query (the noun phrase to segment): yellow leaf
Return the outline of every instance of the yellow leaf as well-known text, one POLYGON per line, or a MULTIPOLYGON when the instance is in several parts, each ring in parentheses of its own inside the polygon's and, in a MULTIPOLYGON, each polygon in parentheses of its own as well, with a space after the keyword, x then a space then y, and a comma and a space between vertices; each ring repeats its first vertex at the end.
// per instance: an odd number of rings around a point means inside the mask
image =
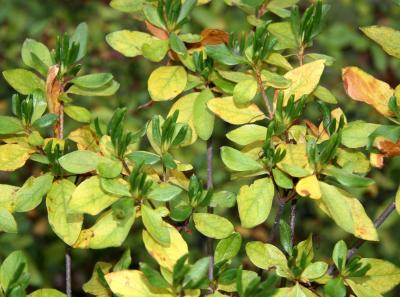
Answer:
POLYGON ((99 148, 97 143, 96 136, 95 132, 91 130, 89 126, 83 126, 73 131, 69 134, 68 138, 76 143, 79 150, 87 150, 95 152, 99 152, 99 148))
POLYGON ((278 168, 290 175, 294 177, 302 177, 309 176, 313 171, 309 165, 308 158, 306 152, 306 144, 282 144, 277 147, 287 152, 283 160, 277 164, 278 168))
POLYGON ((342 77, 345 89, 349 97, 350 97, 354 100, 364 102, 372 106, 380 113, 386 116, 391 116, 392 114, 388 107, 389 100, 394 93, 394 91, 387 83, 377 79, 360 69, 356 67, 347 67, 342 70, 342 77))
POLYGON ((150 76, 148 82, 148 88, 151 98, 155 101, 166 101, 172 99, 178 95, 185 89, 187 81, 187 75, 185 69, 181 66, 161 66, 153 71, 150 76))
POLYGON ((381 26, 370 26, 366 27, 360 28, 362 32, 366 35, 371 39, 380 45, 388 54, 400 59, 400 31, 395 30, 389 27, 381 26))
POLYGON ((193 117, 194 105, 196 99, 199 94, 197 91, 196 93, 192 93, 184 96, 178 99, 172 106, 167 116, 171 116, 176 110, 179 110, 179 115, 177 121, 179 123, 185 123, 189 125, 191 129, 191 132, 192 136, 189 144, 193 143, 197 140, 197 136, 196 131, 194 127, 193 117))
POLYGON ((0 171, 13 171, 23 166, 29 158, 33 150, 27 145, 22 143, 16 144, 8 144, 0 145, 0 171))
POLYGON ((307 197, 307 196, 313 199, 320 199, 321 197, 321 192, 319 186, 318 180, 316 176, 317 175, 310 175, 312 176, 305 177, 299 180, 299 181, 296 186, 296 191, 299 195, 303 197, 307 197))
POLYGON ((323 59, 308 63, 289 71, 283 77, 292 81, 292 83, 284 92, 286 102, 291 95, 295 95, 295 100, 297 100, 302 96, 311 94, 316 88, 319 82, 325 66, 323 59))
POLYGON ((396 194, 396 208, 398 213, 400 214, 400 187, 399 187, 396 194))
POLYGON ((119 296, 124 297, 172 297, 175 296, 165 289, 159 289, 152 286, 148 281, 142 272, 138 270, 124 270, 120 271, 109 273, 104 276, 113 293, 119 296))
POLYGON ((239 125, 243 124, 252 123, 266 118, 265 114, 253 103, 243 106, 237 106, 234 102, 233 97, 224 97, 222 98, 215 98, 210 100, 207 105, 209 109, 222 119, 230 124, 239 125))
POLYGON ((16 194, 19 189, 19 187, 13 186, 12 185, 0 184, 0 194, 1 192, 0 199, 0 208, 4 208, 8 210, 9 212, 13 212, 15 208, 16 200, 16 194))
POLYGON ((167 246, 163 246, 153 239, 147 231, 143 230, 143 239, 145 246, 147 250, 153 258, 157 261, 159 265, 171 271, 175 265, 176 261, 184 255, 188 253, 188 248, 187 244, 181 235, 174 227, 170 225, 165 223, 169 230, 171 243, 167 246))

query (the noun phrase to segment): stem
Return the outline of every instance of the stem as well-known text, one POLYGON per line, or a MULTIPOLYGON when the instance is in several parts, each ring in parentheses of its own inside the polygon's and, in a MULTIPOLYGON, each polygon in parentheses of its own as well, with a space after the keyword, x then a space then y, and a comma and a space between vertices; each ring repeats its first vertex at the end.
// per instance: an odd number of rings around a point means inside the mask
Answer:
POLYGON ((68 297, 72 297, 72 293, 71 278, 71 257, 69 247, 67 247, 67 249, 65 253, 65 263, 66 273, 65 277, 66 283, 66 293, 68 297))
MULTIPOLYGON (((377 228, 379 228, 396 208, 395 203, 395 201, 393 201, 382 213, 374 222, 374 226, 377 228)), ((347 258, 348 259, 352 258, 354 255, 358 250, 365 242, 365 240, 359 239, 358 239, 350 250, 348 251, 347 258)))
POLYGON ((59 119, 59 124, 58 137, 59 139, 63 139, 64 137, 64 103, 62 102, 60 102, 59 119))
MULTIPOLYGON (((396 204, 395 199, 374 221, 374 225, 377 230, 386 220, 396 208, 396 204)), ((359 239, 358 239, 349 250, 347 254, 347 260, 351 259, 358 250, 365 242, 365 240, 359 239)), ((328 270, 327 275, 332 275, 337 268, 333 265, 331 265, 328 270)))
POLYGON ((297 199, 293 199, 295 200, 292 200, 291 211, 290 220, 291 238, 291 242, 292 246, 294 246, 295 240, 295 233, 296 215, 296 211, 297 199))
POLYGON ((254 69, 258 86, 259 91, 261 94, 267 109, 268 113, 268 117, 271 121, 272 117, 273 119, 274 113, 271 106, 270 106, 268 98, 266 94, 264 86, 262 80, 260 71, 258 69, 254 69))
POLYGON ((270 236, 269 243, 273 243, 275 240, 277 234, 280 221, 284 212, 285 207, 285 203, 278 198, 278 203, 279 205, 278 210, 275 217, 271 232, 270 236))
MULTIPOLYGON (((212 138, 211 138, 207 140, 207 189, 210 190, 213 188, 213 145, 212 138)), ((213 294, 214 290, 212 283, 214 279, 214 260, 213 245, 213 241, 210 237, 207 240, 207 254, 209 257, 210 263, 209 261, 208 277, 210 281, 211 285, 209 289, 209 292, 213 294)), ((209 213, 213 213, 213 211, 212 207, 208 207, 207 212, 209 213)))
POLYGON ((299 50, 298 57, 300 66, 302 66, 304 63, 304 52, 305 50, 304 46, 301 46, 299 50))

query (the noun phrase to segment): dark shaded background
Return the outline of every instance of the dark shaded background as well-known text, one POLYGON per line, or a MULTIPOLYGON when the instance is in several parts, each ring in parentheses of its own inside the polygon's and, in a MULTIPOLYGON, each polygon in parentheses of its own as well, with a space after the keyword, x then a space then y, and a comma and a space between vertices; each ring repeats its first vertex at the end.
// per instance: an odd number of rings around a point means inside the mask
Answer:
MULTIPOLYGON (((136 108, 149 100, 146 85, 148 75, 155 66, 140 58, 128 59, 113 51, 105 42, 104 38, 107 33, 121 29, 144 30, 141 24, 129 15, 115 11, 108 6, 109 1, 93 0, 0 0, 0 70, 23 66, 20 57, 21 45, 26 37, 38 39, 53 49, 56 34, 63 31, 70 31, 82 21, 88 22, 90 34, 88 56, 83 64, 89 72, 102 71, 112 72, 122 86, 117 94, 110 98, 80 98, 77 103, 90 108, 94 114, 102 118, 108 118, 116 106, 128 106, 130 113, 128 120, 129 127, 135 130, 157 112, 165 115, 171 103, 161 103, 149 110, 135 112, 136 108)), ((375 24, 384 24, 400 29, 400 6, 389 0, 330 0, 332 5, 325 29, 315 45, 315 51, 333 56, 337 62, 324 73, 323 82, 338 98, 340 107, 345 110, 349 120, 361 119, 382 124, 384 120, 370 107, 352 102, 344 95, 340 77, 342 66, 356 65, 396 87, 400 80, 400 62, 389 57, 378 47, 362 35, 357 27, 375 24)), ((44 287, 51 286, 64 290, 64 258, 65 245, 54 235, 47 223, 45 208, 43 204, 37 210, 17 216, 20 231, 18 235, 0 234, 0 260, 15 249, 22 249, 31 257, 33 272, 32 287, 44 287)), ((96 260, 116 262, 126 247, 131 247, 133 262, 137 265, 138 261, 152 261, 142 246, 140 233, 136 223, 123 247, 98 251, 72 250, 74 296, 83 296, 80 287, 89 279, 96 260)), ((317 257, 329 257, 335 241, 345 239, 350 245, 353 240, 350 235, 342 231, 321 213, 309 201, 301 200, 298 205, 297 241, 304 240, 311 231, 314 235, 317 257)), ((357 193, 371 218, 375 218, 390 202, 400 181, 400 158, 389 160, 383 171, 373 171, 371 175, 377 182, 377 186, 357 193)), ((226 6, 222 0, 214 0, 209 4, 194 10, 192 28, 185 28, 198 32, 205 27, 216 27, 228 30, 247 27, 243 13, 237 9, 226 6)), ((400 264, 400 220, 398 214, 393 214, 380 230, 381 243, 366 243, 361 250, 361 255, 368 257, 379 257, 400 264)), ((200 175, 205 176, 205 144, 201 141, 179 153, 181 158, 192 163, 200 175)), ((31 162, 26 167, 11 174, 0 173, 0 182, 19 185, 36 170, 41 170, 31 162)), ((220 162, 215 160, 215 181, 217 189, 238 189, 241 184, 229 182, 229 175, 220 162)), ((0 77, 0 114, 9 113, 12 90, 0 77)), ((253 239, 266 240, 274 214, 271 214, 267 226, 258 227, 252 231, 242 230, 247 240, 253 239)), ((227 143, 224 134, 233 128, 218 121, 216 128, 216 146, 227 143)), ((186 237, 191 247, 199 256, 202 251, 202 239, 195 234, 186 237)), ((311 118, 318 120, 319 114, 311 105, 307 112, 311 118)), ((66 125, 67 133, 78 126, 70 121, 66 125)), ((229 214, 234 222, 237 214, 233 208, 229 214)), ((399 290, 386 296, 400 296, 399 290)), ((247 259, 243 257, 244 264, 250 266, 247 259)), ((144 141, 142 148, 148 147, 144 141)), ((303 6, 309 1, 302 1, 303 6)))

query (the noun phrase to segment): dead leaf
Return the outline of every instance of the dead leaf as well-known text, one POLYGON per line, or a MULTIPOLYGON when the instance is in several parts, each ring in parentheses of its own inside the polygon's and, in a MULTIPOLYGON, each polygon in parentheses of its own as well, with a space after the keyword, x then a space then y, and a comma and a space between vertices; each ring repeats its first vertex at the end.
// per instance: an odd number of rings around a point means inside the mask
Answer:
POLYGON ((384 156, 389 157, 400 156, 400 140, 395 143, 392 142, 388 140, 381 140, 383 141, 379 141, 377 145, 379 149, 384 155, 384 156))
POLYGON ((394 91, 387 83, 377 79, 360 69, 356 67, 345 67, 342 72, 342 76, 345 89, 349 97, 350 97, 354 100, 364 102, 372 106, 380 113, 386 116, 393 116, 392 112, 388 109, 388 102, 391 97, 394 93, 394 91))
POLYGON ((167 40, 169 37, 167 32, 162 29, 155 26, 149 22, 147 21, 145 21, 145 24, 148 31, 153 35, 158 38, 163 40, 167 40))
POLYGON ((189 49, 198 48, 209 45, 215 45, 224 43, 228 43, 229 39, 229 33, 222 30, 209 28, 205 28, 200 34, 202 38, 203 39, 199 42, 194 43, 190 44, 186 44, 189 49))
POLYGON ((59 113, 60 105, 60 103, 58 99, 61 93, 62 89, 61 83, 57 80, 57 76, 59 71, 59 65, 54 65, 49 68, 46 81, 46 94, 48 105, 48 106, 50 113, 59 113))

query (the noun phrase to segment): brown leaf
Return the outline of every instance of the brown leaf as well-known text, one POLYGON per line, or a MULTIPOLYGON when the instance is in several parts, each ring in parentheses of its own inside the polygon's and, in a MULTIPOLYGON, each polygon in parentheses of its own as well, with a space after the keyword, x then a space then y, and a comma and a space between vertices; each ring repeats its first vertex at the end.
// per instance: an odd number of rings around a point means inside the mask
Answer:
POLYGON ((145 21, 146 27, 149 32, 156 37, 163 40, 167 40, 168 38, 169 37, 167 32, 162 29, 155 26, 149 22, 147 21, 145 21))
POLYGON ((383 141, 379 141, 377 147, 378 145, 379 150, 385 155, 383 156, 389 157, 400 156, 400 140, 395 143, 392 142, 388 140, 381 140, 383 141))
POLYGON ((62 89, 61 83, 57 80, 57 75, 59 71, 59 67, 58 65, 54 65, 49 68, 46 81, 46 94, 48 105, 48 106, 50 113, 58 113, 60 108, 60 103, 58 99, 61 93, 62 89))
POLYGON ((200 34, 202 38, 203 39, 199 42, 190 44, 187 44, 187 47, 192 48, 197 48, 209 45, 215 45, 224 43, 228 43, 229 39, 229 33, 226 32, 222 30, 209 28, 205 28, 200 34))
POLYGON ((342 72, 342 76, 345 89, 349 97, 350 97, 354 100, 364 102, 372 106, 380 113, 386 116, 393 116, 392 112, 389 110, 388 105, 389 100, 394 93, 394 91, 387 83, 377 79, 360 69, 356 67, 345 67, 342 72))

